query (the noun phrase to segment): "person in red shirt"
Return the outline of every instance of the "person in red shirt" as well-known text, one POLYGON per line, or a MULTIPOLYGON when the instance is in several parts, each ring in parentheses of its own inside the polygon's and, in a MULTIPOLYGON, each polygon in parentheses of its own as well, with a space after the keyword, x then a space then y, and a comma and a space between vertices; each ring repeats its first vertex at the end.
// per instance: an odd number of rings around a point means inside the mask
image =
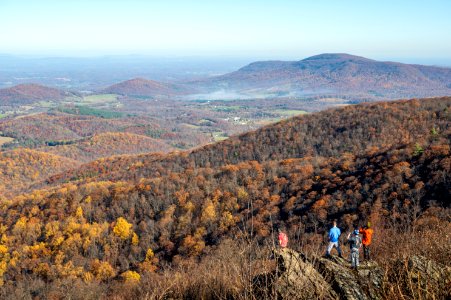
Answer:
POLYGON ((362 234, 362 241, 364 253, 364 259, 366 260, 370 260, 370 247, 372 239, 373 231, 373 229, 369 227, 371 227, 371 225, 369 221, 366 227, 365 225, 364 227, 359 229, 359 233, 362 234))
POLYGON ((288 243, 288 238, 287 234, 280 229, 279 230, 278 239, 278 243, 279 245, 282 249, 287 247, 288 243))

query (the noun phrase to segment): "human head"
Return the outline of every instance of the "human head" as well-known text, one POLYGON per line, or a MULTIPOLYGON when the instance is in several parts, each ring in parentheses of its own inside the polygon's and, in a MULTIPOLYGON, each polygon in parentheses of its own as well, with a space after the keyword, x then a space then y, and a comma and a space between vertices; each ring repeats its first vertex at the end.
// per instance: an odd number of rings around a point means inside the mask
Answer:
POLYGON ((337 221, 335 219, 333 222, 333 226, 337 226, 337 221))

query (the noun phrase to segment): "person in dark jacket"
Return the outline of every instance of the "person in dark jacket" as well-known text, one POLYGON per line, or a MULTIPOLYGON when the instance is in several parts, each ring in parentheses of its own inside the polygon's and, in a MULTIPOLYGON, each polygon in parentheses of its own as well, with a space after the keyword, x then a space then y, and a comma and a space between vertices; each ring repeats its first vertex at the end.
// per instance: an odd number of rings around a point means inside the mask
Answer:
POLYGON ((350 246, 351 253, 350 255, 351 263, 351 267, 356 270, 358 270, 357 269, 359 265, 359 251, 362 244, 362 240, 360 236, 359 235, 359 230, 355 229, 352 234, 350 232, 348 235, 347 240, 350 246))

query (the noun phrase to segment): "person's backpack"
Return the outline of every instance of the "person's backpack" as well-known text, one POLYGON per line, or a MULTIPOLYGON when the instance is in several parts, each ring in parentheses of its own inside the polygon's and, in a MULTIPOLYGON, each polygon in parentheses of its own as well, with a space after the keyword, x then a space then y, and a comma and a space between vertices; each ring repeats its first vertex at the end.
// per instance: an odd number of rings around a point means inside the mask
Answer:
POLYGON ((356 249, 358 249, 356 250, 360 249, 360 246, 362 246, 362 239, 361 237, 357 235, 356 237, 355 235, 355 238, 354 245, 352 245, 353 247, 351 248, 356 249))
POLYGON ((360 248, 362 244, 362 240, 360 236, 356 236, 355 241, 355 247, 356 249, 360 249, 360 248))
POLYGON ((362 242, 362 240, 360 236, 353 236, 350 240, 350 246, 351 250, 357 249, 356 250, 360 249, 362 242))

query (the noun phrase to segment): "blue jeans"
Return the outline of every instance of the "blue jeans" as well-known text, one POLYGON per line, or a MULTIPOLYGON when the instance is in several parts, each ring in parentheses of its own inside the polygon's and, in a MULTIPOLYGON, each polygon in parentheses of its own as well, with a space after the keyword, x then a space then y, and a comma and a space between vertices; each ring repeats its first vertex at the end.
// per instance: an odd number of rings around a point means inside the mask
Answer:
POLYGON ((342 254, 341 249, 339 245, 339 242, 329 242, 327 249, 326 255, 329 256, 331 251, 334 248, 332 247, 336 247, 339 255, 340 257, 342 254))

